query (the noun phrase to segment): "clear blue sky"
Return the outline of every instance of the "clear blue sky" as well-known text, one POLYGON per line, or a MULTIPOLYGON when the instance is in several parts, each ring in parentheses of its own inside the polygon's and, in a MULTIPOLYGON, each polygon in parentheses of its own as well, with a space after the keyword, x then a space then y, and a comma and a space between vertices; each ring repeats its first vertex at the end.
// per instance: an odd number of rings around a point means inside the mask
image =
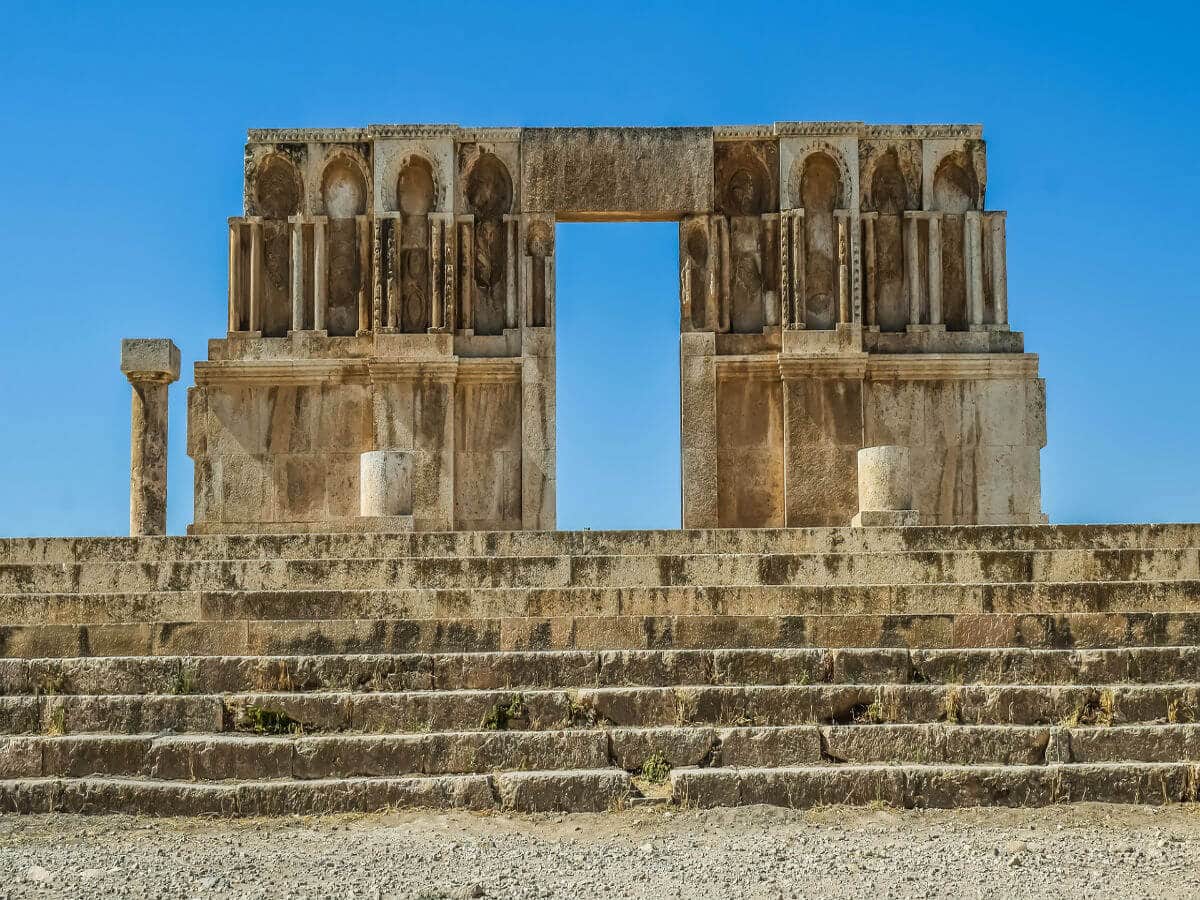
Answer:
MULTIPOLYGON (((988 206, 1008 210, 1010 309, 1048 383, 1049 445, 1043 453, 1044 506, 1054 521, 1151 521, 1200 519, 1197 337, 1200 333, 1200 219, 1198 14, 1190 5, 916 4, 595 3, 579 4, 191 4, 168 11, 134 2, 78 5, 0 1, 0 162, 5 211, 0 217, 0 296, 6 333, 0 374, 0 535, 121 533, 127 529, 129 390, 117 367, 121 336, 171 336, 182 349, 186 374, 171 390, 170 529, 181 532, 191 518, 191 464, 185 453, 185 393, 193 363, 225 326, 226 217, 240 212, 243 131, 251 126, 322 126, 421 121, 488 125, 756 123, 795 119, 859 119, 874 122, 983 122, 989 145, 988 206)), ((560 526, 628 527, 678 524, 676 235, 670 225, 573 225, 558 228, 560 526)))

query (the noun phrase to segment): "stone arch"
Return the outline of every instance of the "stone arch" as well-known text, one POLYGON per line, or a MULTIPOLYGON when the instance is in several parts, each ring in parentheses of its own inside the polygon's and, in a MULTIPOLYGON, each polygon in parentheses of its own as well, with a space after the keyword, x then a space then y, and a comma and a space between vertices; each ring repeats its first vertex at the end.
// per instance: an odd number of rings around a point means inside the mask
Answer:
POLYGON ((478 218, 489 219, 498 219, 511 212, 513 197, 513 183, 507 168, 497 155, 486 151, 481 151, 466 172, 465 198, 468 210, 478 218))
POLYGON ((771 211, 772 179, 764 161, 756 154, 748 150, 733 153, 724 161, 720 175, 716 209, 723 214, 731 216, 755 216, 771 211))
POLYGON ((973 166, 963 153, 955 152, 942 159, 936 170, 933 181, 933 208, 938 211, 953 213, 962 213, 979 208, 979 185, 973 166))
POLYGON ((474 331, 479 334, 501 334, 505 328, 507 315, 507 270, 515 261, 508 258, 508 225, 503 218, 511 212, 514 196, 512 177, 503 161, 493 153, 481 150, 466 170, 464 195, 467 208, 474 217, 474 256, 471 275, 474 283, 474 331))
POLYGON ((291 159, 278 153, 271 153, 259 162, 254 176, 253 193, 257 213, 265 218, 284 219, 298 214, 303 210, 304 188, 299 169, 291 159))
POLYGON ((803 207, 802 186, 805 172, 811 162, 817 157, 823 157, 822 166, 826 161, 832 164, 837 174, 838 191, 835 200, 835 208, 846 208, 849 204, 849 196, 854 183, 849 166, 839 149, 831 144, 822 141, 814 144, 793 162, 789 176, 788 193, 793 207, 803 207))
POLYGON ((367 213, 369 202, 368 179, 365 167, 357 156, 346 150, 337 150, 327 160, 322 173, 321 196, 325 214, 332 219, 349 219, 367 213))
POLYGON ((909 189, 900 167, 897 152, 892 148, 888 148, 880 157, 873 168, 868 185, 866 208, 886 214, 893 215, 899 214, 909 207, 909 189))
POLYGON ((407 215, 427 215, 436 206, 437 186, 433 166, 424 156, 414 155, 404 161, 400 169, 396 185, 396 209, 407 215))

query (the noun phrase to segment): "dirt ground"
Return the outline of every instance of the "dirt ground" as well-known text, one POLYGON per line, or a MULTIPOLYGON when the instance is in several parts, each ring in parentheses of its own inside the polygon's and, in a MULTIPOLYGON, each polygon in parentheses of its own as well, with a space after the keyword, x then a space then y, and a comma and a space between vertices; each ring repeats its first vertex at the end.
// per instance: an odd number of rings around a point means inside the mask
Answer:
POLYGON ((704 811, 651 807, 606 814, 517 816, 408 811, 364 816, 230 820, 57 816, 0 816, 0 897, 282 897, 527 898, 642 897, 765 898, 796 897, 1200 897, 1200 808, 1187 806, 1156 808, 1081 804, 1038 810, 979 809, 944 811, 832 808, 801 812, 759 807, 704 811))

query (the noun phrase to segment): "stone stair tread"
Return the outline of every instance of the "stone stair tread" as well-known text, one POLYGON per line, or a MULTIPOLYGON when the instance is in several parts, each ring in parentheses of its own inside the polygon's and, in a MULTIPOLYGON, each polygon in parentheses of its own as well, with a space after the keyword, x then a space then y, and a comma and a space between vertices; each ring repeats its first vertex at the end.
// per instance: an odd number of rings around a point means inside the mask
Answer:
POLYGON ((0 810, 28 813, 64 812, 169 815, 263 815, 385 811, 398 807, 458 808, 514 812, 605 811, 623 803, 635 792, 627 772, 613 768, 600 769, 535 771, 458 775, 255 780, 208 782, 106 776, 0 779, 0 810))

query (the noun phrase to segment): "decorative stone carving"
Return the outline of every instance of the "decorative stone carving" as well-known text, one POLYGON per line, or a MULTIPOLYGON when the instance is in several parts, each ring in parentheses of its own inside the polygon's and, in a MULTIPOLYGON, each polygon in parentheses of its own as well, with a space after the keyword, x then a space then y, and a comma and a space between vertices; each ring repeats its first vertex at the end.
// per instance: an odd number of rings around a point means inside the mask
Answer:
POLYGON ((472 257, 467 275, 472 281, 473 328, 478 335, 500 334, 506 327, 514 327, 515 295, 515 221, 508 218, 513 206, 513 183, 507 168, 495 154, 476 146, 468 150, 464 149, 460 169, 464 183, 466 209, 473 216, 472 257))

